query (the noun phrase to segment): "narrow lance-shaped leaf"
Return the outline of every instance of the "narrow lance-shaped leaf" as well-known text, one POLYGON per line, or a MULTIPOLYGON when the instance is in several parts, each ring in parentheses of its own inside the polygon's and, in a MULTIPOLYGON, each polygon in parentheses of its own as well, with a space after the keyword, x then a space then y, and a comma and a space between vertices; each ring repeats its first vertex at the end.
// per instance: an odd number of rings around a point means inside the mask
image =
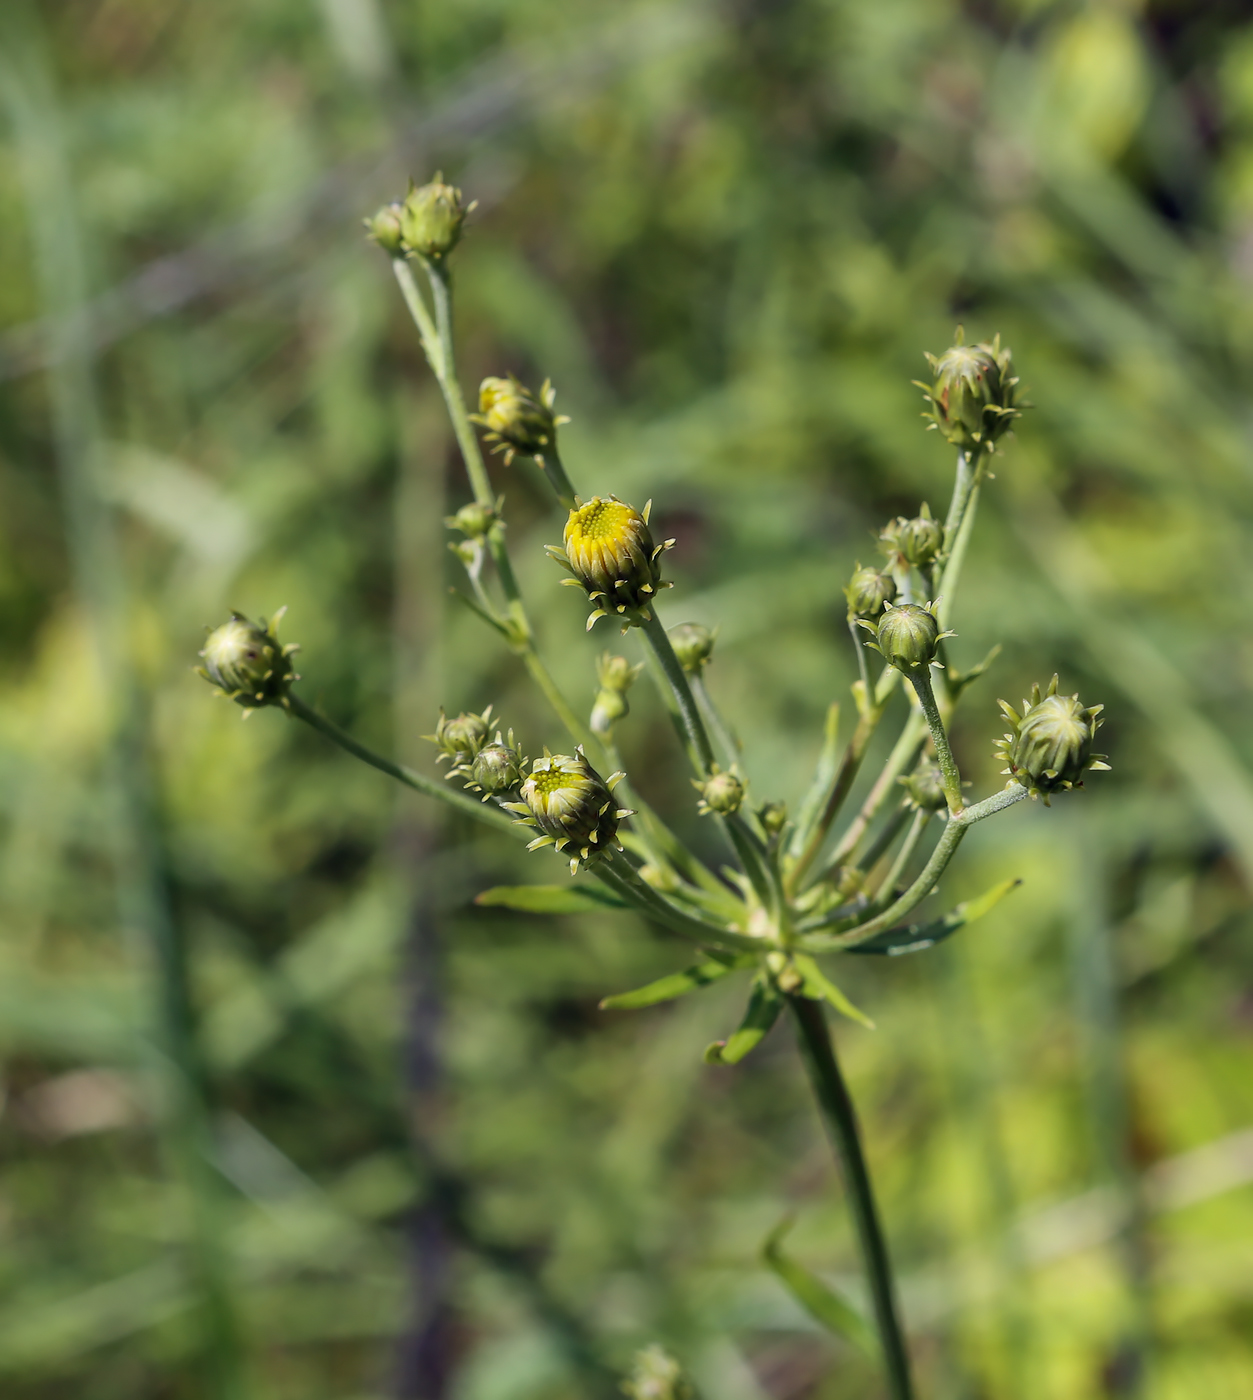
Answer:
POLYGON ((875 1029, 875 1023, 851 1002, 841 989, 826 977, 814 958, 804 955, 796 955, 793 960, 796 969, 803 977, 802 995, 813 1000, 824 1000, 830 1003, 839 1013, 869 1029, 875 1029))
POLYGON ((986 914, 1022 881, 1018 879, 1010 879, 993 887, 977 898, 959 905, 943 918, 928 923, 912 925, 884 931, 863 943, 848 947, 845 951, 856 954, 898 956, 923 951, 945 940, 960 929, 986 914))
POLYGON ((758 1045, 775 1023, 783 1006, 783 997, 765 977, 759 976, 755 981, 744 1018, 736 1032, 726 1042, 714 1041, 704 1052, 705 1062, 712 1064, 736 1064, 758 1045))
POLYGON ((669 975, 637 989, 604 998, 600 1003, 600 1008, 606 1010, 629 1010, 642 1008, 677 998, 706 985, 737 969, 752 966, 758 960, 754 954, 742 954, 725 961, 706 961, 669 975))
POLYGON ((834 702, 828 710, 824 731, 824 741, 812 783, 801 805, 788 849, 789 856, 795 860, 805 847, 824 804, 829 787, 834 780, 840 759, 839 736, 840 706, 834 702))
POLYGON ((798 1303, 821 1325, 834 1334, 846 1339, 869 1356, 877 1356, 878 1349, 873 1333, 865 1320, 856 1309, 816 1275, 784 1254, 781 1247, 784 1238, 794 1225, 794 1217, 789 1216, 770 1233, 762 1247, 762 1261, 777 1275, 798 1303))
POLYGON ((504 886, 488 889, 477 896, 474 903, 484 906, 498 906, 529 913, 574 914, 626 909, 632 907, 612 892, 597 886, 583 886, 565 885, 504 886))

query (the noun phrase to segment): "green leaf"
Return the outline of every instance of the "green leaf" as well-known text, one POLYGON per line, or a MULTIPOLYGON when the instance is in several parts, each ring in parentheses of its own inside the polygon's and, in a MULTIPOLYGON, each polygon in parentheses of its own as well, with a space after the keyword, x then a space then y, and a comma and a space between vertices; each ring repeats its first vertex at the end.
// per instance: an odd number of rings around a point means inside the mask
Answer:
POLYGON ((838 704, 833 703, 828 710, 824 731, 824 741, 812 783, 801 804, 788 848, 788 855, 795 860, 804 849, 825 803, 828 791, 836 776, 841 754, 838 741, 840 709, 838 704))
POLYGON ((631 906, 610 891, 597 886, 553 885, 495 887, 482 892, 475 899, 476 904, 484 906, 499 906, 529 913, 552 914, 573 914, 625 909, 631 906))
POLYGON ((765 978, 759 977, 755 980, 744 1018, 736 1032, 725 1042, 715 1041, 705 1049, 704 1058, 706 1063, 729 1065, 738 1063, 759 1044, 775 1023, 783 1006, 783 997, 765 978))
POLYGON ((878 1356, 878 1345, 870 1326, 855 1308, 813 1273, 785 1255, 781 1248, 782 1241, 795 1224, 795 1217, 789 1216, 776 1227, 767 1238, 762 1247, 762 1261, 777 1275, 798 1303, 821 1325, 834 1334, 846 1339, 867 1355, 878 1356))
POLYGON ((1022 880, 1012 879, 996 885, 977 898, 959 905, 943 918, 924 924, 919 924, 888 930, 869 939, 865 942, 848 947, 847 953, 898 956, 923 951, 941 942, 963 927, 986 914, 1006 895, 1020 884, 1022 880))
POLYGON ((875 1029, 875 1023, 855 1006, 837 986, 829 980, 812 957, 797 954, 792 961, 804 980, 802 991, 805 997, 815 1000, 826 1000, 841 1014, 869 1029, 875 1029))
POLYGON ((674 999, 716 980, 733 970, 754 965, 757 960, 755 955, 744 954, 727 960, 703 962, 659 979, 638 989, 604 998, 600 1003, 600 1009, 623 1010, 638 1009, 674 999))

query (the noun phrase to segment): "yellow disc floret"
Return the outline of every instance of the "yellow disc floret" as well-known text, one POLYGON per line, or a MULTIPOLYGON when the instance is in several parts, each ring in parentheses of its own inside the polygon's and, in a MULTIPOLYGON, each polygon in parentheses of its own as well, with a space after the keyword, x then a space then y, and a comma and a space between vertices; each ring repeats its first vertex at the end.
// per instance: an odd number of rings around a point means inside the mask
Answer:
POLYGON ((598 617, 618 615, 625 625, 638 625, 651 619, 649 607, 658 589, 670 586, 661 580, 659 556, 675 543, 671 539, 655 545, 648 523, 651 501, 642 512, 610 495, 605 498, 596 497, 572 510, 564 530, 563 548, 549 546, 549 553, 574 575, 568 582, 583 587, 595 608, 588 620, 589 629, 598 617))
POLYGON ((611 792, 624 775, 619 772, 604 781, 578 748, 574 755, 546 755, 533 763, 531 774, 520 787, 521 802, 501 804, 520 815, 522 823, 536 827, 543 833, 528 845, 529 850, 553 844, 559 852, 572 848, 571 871, 600 859, 610 859, 620 819, 633 814, 630 810, 617 808, 611 792))

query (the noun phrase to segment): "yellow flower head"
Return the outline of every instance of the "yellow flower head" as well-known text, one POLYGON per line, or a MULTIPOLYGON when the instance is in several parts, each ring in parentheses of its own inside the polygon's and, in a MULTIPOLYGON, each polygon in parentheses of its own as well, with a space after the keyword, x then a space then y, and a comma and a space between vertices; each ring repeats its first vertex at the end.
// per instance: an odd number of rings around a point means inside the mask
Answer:
POLYGON ((511 374, 506 378, 490 377, 483 380, 480 388, 479 413, 471 416, 473 420, 488 429, 486 436, 496 452, 503 452, 507 466, 516 454, 541 455, 555 446, 557 426, 569 421, 568 417, 554 414, 555 392, 549 380, 545 380, 537 397, 511 374))
POLYGON ((659 556, 674 545, 674 539, 655 545, 648 524, 651 501, 642 513, 613 496, 605 498, 596 497, 571 511, 564 533, 564 549, 549 545, 548 552, 574 576, 566 583, 582 587, 595 607, 588 620, 589 629, 600 616, 619 616, 625 625, 639 625, 652 617, 649 607, 658 589, 671 586, 661 580, 659 556))

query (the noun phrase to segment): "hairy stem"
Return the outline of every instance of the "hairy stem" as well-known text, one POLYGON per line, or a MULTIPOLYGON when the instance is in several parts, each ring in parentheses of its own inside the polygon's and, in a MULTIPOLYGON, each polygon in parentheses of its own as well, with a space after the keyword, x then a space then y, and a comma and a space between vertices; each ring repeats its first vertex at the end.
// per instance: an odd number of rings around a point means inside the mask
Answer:
POLYGON ((866 1271, 883 1356, 890 1400, 914 1400, 907 1346, 899 1318, 890 1259, 863 1150, 856 1113, 837 1060, 822 1003, 799 997, 787 998, 796 1024, 799 1047, 826 1130, 840 1165, 866 1271))
POLYGON ((826 872, 833 872, 850 859, 856 851, 870 823, 895 785, 897 780, 915 761, 926 736, 925 721, 920 713, 912 711, 882 771, 876 780, 857 814, 842 834, 826 865, 826 872))
POLYGON ((686 674, 674 651, 665 628, 653 607, 648 621, 643 624, 642 630, 667 684, 690 747, 693 765, 700 777, 708 777, 714 765, 714 754, 705 726, 686 674))
POLYGON ((690 681, 691 688, 714 739, 722 753, 723 762, 728 766, 739 760, 740 746, 735 736, 726 724, 708 691, 701 674, 697 672, 692 675, 690 681))
POLYGON ((762 952, 763 947, 773 946, 761 939, 703 921, 675 904, 649 885, 626 862, 616 859, 611 862, 598 861, 589 868, 589 872, 622 895, 658 922, 692 941, 704 945, 744 951, 762 952))
POLYGON ((942 776, 943 788, 950 813, 956 814, 962 810, 961 779, 937 704, 930 676, 930 668, 925 664, 917 667, 907 675, 916 694, 930 730, 942 776))
POLYGON ((560 503, 568 510, 575 510, 578 505, 578 499, 554 444, 543 452, 534 454, 534 459, 541 469, 560 503))
POLYGON ((875 898, 874 905, 878 909, 891 898, 914 853, 932 814, 925 809, 919 809, 915 814, 909 830, 904 841, 875 898))

